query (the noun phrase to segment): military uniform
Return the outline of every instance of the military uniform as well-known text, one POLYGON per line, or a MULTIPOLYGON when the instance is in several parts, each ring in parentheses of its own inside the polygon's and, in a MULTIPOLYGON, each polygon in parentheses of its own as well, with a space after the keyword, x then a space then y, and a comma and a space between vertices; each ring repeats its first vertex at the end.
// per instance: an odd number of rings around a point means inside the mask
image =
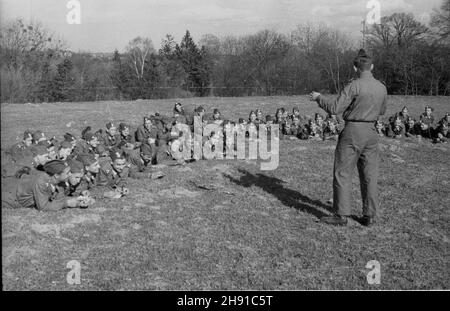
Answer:
POLYGON ((326 126, 323 132, 323 140, 336 140, 336 138, 339 134, 339 131, 337 127, 336 127, 333 129, 329 128, 331 127, 326 126))
POLYGON ((21 207, 30 208, 35 208, 39 210, 53 211, 62 209, 69 206, 67 204, 67 199, 62 191, 55 185, 51 184, 51 178, 46 172, 40 172, 39 174, 31 175, 26 175, 21 178, 17 186, 16 195, 16 201, 21 207))
POLYGON ((115 134, 117 135, 112 136, 107 132, 105 131, 104 133, 100 134, 99 141, 100 139, 101 144, 107 148, 107 149, 111 149, 118 146, 117 145, 120 143, 120 134, 115 134))
POLYGON ((408 124, 406 124, 405 129, 405 136, 408 137, 415 137, 420 135, 421 134, 421 130, 418 124, 413 124, 415 125, 411 126, 408 124))
POLYGON ((370 71, 363 71, 359 77, 347 85, 336 100, 327 100, 321 96, 316 99, 320 107, 330 114, 342 114, 346 124, 339 137, 335 153, 333 188, 334 197, 333 203, 338 215, 345 216, 351 216, 351 207, 350 200, 352 175, 353 166, 357 165, 360 179, 364 216, 375 217, 378 209, 378 188, 377 184, 379 160, 378 137, 374 124, 380 116, 385 114, 387 102, 387 91, 385 85, 375 79, 370 71))
POLYGON ((140 169, 137 166, 130 163, 129 166, 125 167, 121 172, 117 172, 111 164, 112 163, 104 161, 101 165, 99 172, 96 177, 95 185, 103 187, 114 188, 126 186, 127 182, 127 178, 139 179, 150 178, 151 174, 140 169))
POLYGON ((387 135, 388 137, 393 138, 400 138, 405 137, 405 129, 403 125, 397 126, 393 124, 391 124, 388 126, 387 135))
POLYGON ((73 158, 80 154, 91 154, 93 155, 102 157, 107 155, 107 153, 106 149, 103 145, 99 145, 95 148, 90 145, 85 141, 84 140, 80 140, 76 145, 73 150, 71 156, 73 158))
POLYGON ((150 127, 152 128, 148 129, 143 125, 139 125, 135 133, 136 142, 137 141, 142 143, 142 145, 147 145, 147 146, 146 150, 150 150, 151 152, 150 156, 152 160, 151 161, 152 165, 157 163, 157 150, 156 141, 158 137, 158 130, 156 126, 152 126, 150 127), (148 140, 149 138, 153 138, 154 142, 150 144, 148 140))

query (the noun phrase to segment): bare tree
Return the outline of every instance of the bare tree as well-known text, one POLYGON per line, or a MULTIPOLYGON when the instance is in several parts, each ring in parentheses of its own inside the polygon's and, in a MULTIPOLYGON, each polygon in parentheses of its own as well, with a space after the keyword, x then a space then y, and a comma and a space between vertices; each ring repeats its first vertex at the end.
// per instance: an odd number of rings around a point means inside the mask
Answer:
POLYGON ((137 78, 140 80, 144 78, 145 68, 147 62, 147 58, 153 53, 155 52, 151 39, 147 38, 137 37, 130 41, 126 49, 130 61, 130 65, 137 78))
POLYGON ((437 33, 441 40, 444 40, 448 44, 450 44, 450 0, 444 0, 439 10, 434 10, 431 21, 430 26, 437 28, 437 33))

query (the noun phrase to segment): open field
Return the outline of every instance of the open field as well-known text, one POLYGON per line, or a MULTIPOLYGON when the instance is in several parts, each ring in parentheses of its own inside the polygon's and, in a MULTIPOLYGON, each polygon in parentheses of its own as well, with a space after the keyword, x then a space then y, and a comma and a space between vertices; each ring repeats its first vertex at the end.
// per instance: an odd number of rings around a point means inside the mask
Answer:
MULTIPOLYGON (((318 217, 331 212, 327 202, 332 196, 332 173, 335 142, 280 141, 280 165, 275 171, 260 171, 256 161, 234 160, 199 161, 185 166, 168 166, 163 169, 167 176, 157 181, 130 181, 130 194, 118 200, 100 200, 90 209, 70 209, 55 213, 23 209, 2 209, 2 277, 4 290, 118 290, 147 289, 151 290, 242 289, 450 289, 450 144, 435 145, 427 141, 382 139, 380 143, 381 153, 380 178, 379 182, 381 209, 379 222, 373 227, 366 228, 353 221, 345 228, 330 227, 319 222, 318 217), (67 262, 77 259, 81 264, 81 285, 70 285, 66 282, 67 262), (370 270, 365 267, 369 260, 378 260, 381 265, 381 285, 369 285, 365 277, 370 270)), ((126 121, 135 126, 140 124, 143 115, 156 113, 171 114, 174 100, 153 101, 1 105, 1 148, 6 148, 20 139, 25 128, 40 129, 49 134, 59 136, 69 131, 78 136, 82 128, 90 124, 95 131, 109 121, 126 121)), ((250 110, 261 108, 264 114, 274 114, 276 108, 282 106, 288 109, 299 106, 304 115, 322 111, 304 96, 292 97, 200 98, 180 100, 187 109, 201 104, 208 110, 217 106, 226 118, 247 117, 250 110)), ((402 97, 392 96, 390 100, 387 117, 407 105, 412 115, 418 116, 427 104, 433 107, 438 118, 450 110, 450 97, 402 97)), ((356 171, 353 185, 354 213, 359 216, 361 202, 356 171)))

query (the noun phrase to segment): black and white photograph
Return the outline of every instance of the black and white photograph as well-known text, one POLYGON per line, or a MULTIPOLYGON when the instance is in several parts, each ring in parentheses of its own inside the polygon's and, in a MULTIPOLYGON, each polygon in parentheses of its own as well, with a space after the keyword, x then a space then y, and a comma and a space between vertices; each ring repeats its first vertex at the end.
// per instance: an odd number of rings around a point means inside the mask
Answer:
POLYGON ((0 38, 2 291, 133 291, 168 292, 167 306, 205 309, 242 307, 271 308, 283 301, 279 294, 309 291, 449 291, 450 279, 450 0, 0 0, 0 38))

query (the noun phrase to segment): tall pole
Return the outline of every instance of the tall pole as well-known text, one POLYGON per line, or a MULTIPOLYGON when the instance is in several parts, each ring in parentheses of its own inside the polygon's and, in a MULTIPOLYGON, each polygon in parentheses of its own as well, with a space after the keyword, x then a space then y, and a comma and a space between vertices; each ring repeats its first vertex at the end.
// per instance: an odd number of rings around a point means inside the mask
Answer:
POLYGON ((362 36, 363 34, 362 41, 362 48, 365 49, 365 44, 366 28, 366 22, 364 19, 362 22, 362 36))

